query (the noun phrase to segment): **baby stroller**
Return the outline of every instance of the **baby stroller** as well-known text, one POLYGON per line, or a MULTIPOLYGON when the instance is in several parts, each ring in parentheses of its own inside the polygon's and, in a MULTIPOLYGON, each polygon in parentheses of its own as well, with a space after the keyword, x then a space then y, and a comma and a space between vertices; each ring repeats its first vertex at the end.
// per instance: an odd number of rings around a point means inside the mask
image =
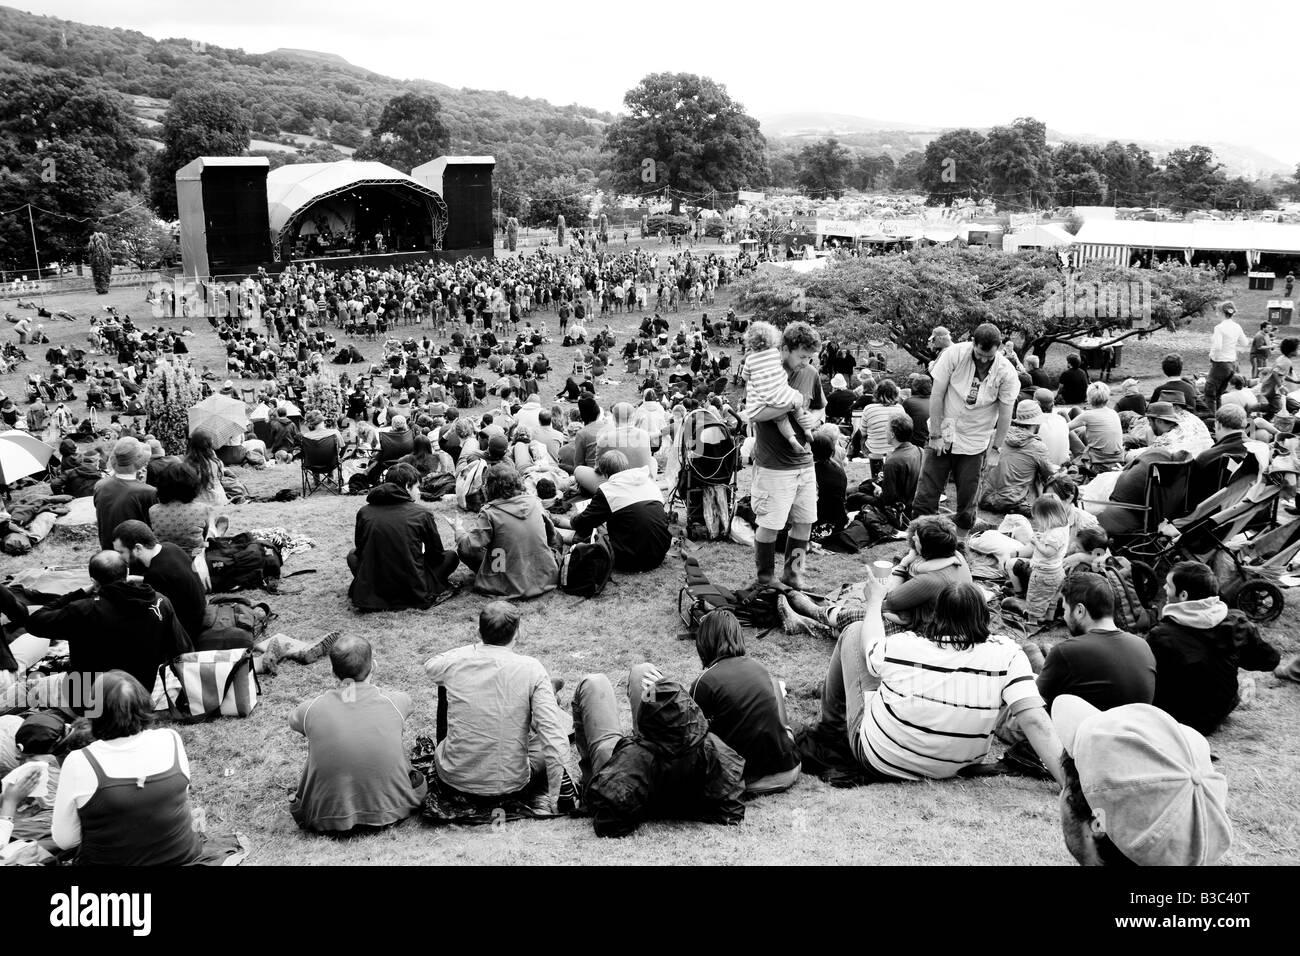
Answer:
POLYGON ((674 444, 670 469, 676 470, 676 479, 666 507, 671 515, 676 500, 684 502, 686 510, 687 537, 693 540, 723 540, 729 537, 737 496, 736 480, 740 465, 740 446, 731 428, 703 410, 696 410, 686 416, 674 444))

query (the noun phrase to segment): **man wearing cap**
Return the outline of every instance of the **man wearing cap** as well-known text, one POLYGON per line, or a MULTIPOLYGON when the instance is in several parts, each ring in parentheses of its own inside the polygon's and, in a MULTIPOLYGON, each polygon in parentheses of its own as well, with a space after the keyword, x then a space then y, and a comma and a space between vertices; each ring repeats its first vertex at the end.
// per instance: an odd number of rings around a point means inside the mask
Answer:
POLYGON ((936 326, 931 332, 927 342, 927 347, 936 357, 929 363, 928 367, 932 375, 938 360, 946 349, 953 344, 950 331, 946 326, 936 326))
POLYGON ((831 394, 827 397, 826 412, 826 421, 837 424, 851 424, 853 409, 858 398, 858 394, 848 387, 848 383, 844 375, 836 373, 831 380, 831 394))
POLYGON ((975 329, 971 341, 949 346, 934 363, 928 447, 925 452, 914 508, 916 514, 936 514, 940 496, 951 475, 957 492, 956 525, 967 531, 974 525, 981 473, 987 456, 995 463, 1008 429, 1019 384, 1018 374, 1000 350, 1002 338, 999 328, 986 322, 975 329))
POLYGON ((1120 396, 1114 406, 1117 413, 1121 413, 1125 411, 1132 411, 1139 415, 1145 415, 1148 403, 1145 397, 1139 392, 1139 381, 1131 377, 1123 381, 1120 388, 1120 396))
POLYGON ((1233 317, 1237 309, 1232 301, 1226 301, 1220 305, 1220 312, 1223 317, 1213 330, 1209 355, 1211 366, 1205 385, 1205 399, 1207 407, 1212 411, 1217 410, 1219 397, 1233 374, 1238 372, 1238 354, 1249 350, 1250 343, 1239 323, 1233 317))
POLYGON ((157 502, 157 490, 140 479, 150 460, 149 448, 133 438, 121 438, 113 448, 111 456, 112 475, 100 481, 95 487, 93 498, 96 514, 98 533, 102 551, 111 551, 113 547, 113 532, 122 521, 139 520, 149 524, 149 508, 157 502))
POLYGON ((1227 810, 1227 780, 1212 764, 1209 745, 1203 736, 1152 705, 1132 704, 1101 711, 1079 697, 1064 694, 1051 705, 1052 721, 1064 748, 1063 767, 1067 783, 1060 796, 1061 825, 1067 849, 1081 865, 1156 866, 1203 866, 1217 864, 1232 844, 1233 830, 1227 810))
POLYGON ((1160 401, 1153 402, 1148 407, 1146 429, 1150 446, 1175 451, 1185 451, 1194 456, 1211 447, 1213 440, 1205 423, 1182 403, 1183 395, 1177 390, 1171 389, 1160 393, 1160 401), (1164 427, 1170 422, 1174 427, 1164 427))
POLYGON ((1039 428, 1046 417, 1038 403, 1032 399, 1026 399, 1017 404, 1015 416, 1006 436, 1001 455, 987 478, 981 504, 984 508, 1000 513, 1016 513, 1028 515, 1030 504, 1057 470, 1044 444, 1038 437, 1039 428))

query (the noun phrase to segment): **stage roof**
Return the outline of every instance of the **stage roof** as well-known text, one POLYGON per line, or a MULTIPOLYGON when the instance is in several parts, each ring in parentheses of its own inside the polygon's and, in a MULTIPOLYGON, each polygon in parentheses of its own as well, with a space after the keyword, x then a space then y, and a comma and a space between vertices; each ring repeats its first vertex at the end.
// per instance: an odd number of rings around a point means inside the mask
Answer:
POLYGON ((1136 249, 1200 250, 1209 251, 1248 251, 1300 254, 1300 225, 1239 220, 1225 221, 1202 220, 1189 223, 1150 222, 1138 220, 1093 221, 1084 222, 1075 239, 1079 245, 1106 246, 1120 246, 1136 249))
POLYGON ((271 230, 278 235, 290 219, 300 210, 319 199, 359 186, 384 185, 407 186, 430 198, 446 218, 446 207, 439 193, 398 170, 378 162, 341 161, 331 163, 289 164, 272 171, 267 177, 267 195, 271 230))

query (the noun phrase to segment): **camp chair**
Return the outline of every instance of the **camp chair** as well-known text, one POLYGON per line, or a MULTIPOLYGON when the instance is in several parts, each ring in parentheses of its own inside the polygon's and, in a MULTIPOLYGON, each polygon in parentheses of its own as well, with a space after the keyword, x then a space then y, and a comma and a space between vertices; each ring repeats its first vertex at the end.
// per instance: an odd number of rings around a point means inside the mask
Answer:
POLYGON ((241 399, 246 404, 256 404, 256 389, 250 386, 241 388, 241 399))
POLYGON ((1185 461, 1162 461, 1149 463, 1146 486, 1141 503, 1107 502, 1105 508, 1137 512, 1141 517, 1140 525, 1131 535, 1150 535, 1157 530, 1162 521, 1185 517, 1189 510, 1188 493, 1189 477, 1195 460, 1189 459, 1185 461))
POLYGON ((340 448, 338 436, 332 435, 317 439, 300 437, 302 492, 304 498, 320 490, 335 494, 342 494, 343 488, 342 466, 340 459, 340 448))

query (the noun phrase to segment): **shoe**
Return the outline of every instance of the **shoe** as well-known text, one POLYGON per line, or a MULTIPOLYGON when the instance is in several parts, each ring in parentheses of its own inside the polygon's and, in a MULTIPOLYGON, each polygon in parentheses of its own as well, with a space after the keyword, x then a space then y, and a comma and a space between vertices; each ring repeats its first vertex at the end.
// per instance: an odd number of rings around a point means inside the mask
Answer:
POLYGON ((314 644, 306 648, 284 655, 284 659, 288 659, 307 666, 311 665, 328 655, 333 646, 341 636, 341 631, 335 631, 329 632, 314 644))
POLYGON ((816 603, 800 590, 791 590, 783 596, 793 611, 802 616, 822 624, 827 624, 827 608, 816 603))
POLYGON ((820 777, 829 773, 857 770, 859 766, 844 734, 826 734, 818 723, 805 727, 796 734, 795 745, 800 757, 802 771, 820 777))

